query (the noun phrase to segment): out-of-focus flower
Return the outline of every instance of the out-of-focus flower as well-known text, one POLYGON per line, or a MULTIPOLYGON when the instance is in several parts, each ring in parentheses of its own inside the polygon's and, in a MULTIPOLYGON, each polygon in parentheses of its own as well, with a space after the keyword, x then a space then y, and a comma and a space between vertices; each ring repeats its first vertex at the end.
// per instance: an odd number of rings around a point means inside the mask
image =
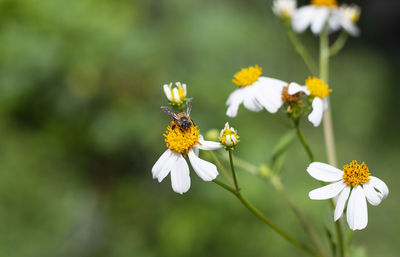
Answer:
POLYGON ((375 177, 371 176, 368 168, 365 163, 359 164, 354 160, 349 164, 344 166, 343 171, 325 163, 313 162, 308 166, 307 171, 313 178, 325 182, 334 182, 326 186, 313 190, 309 193, 309 197, 314 200, 323 200, 338 197, 334 214, 334 220, 336 221, 342 216, 346 203, 348 199, 346 215, 347 222, 351 230, 360 230, 366 228, 368 221, 368 213, 366 199, 371 204, 375 206, 380 204, 380 202, 388 196, 389 190, 386 184, 381 180, 375 177))
POLYGON ((174 88, 171 83, 167 85, 166 83, 163 87, 164 92, 166 96, 171 103, 179 104, 183 102, 184 101, 187 94, 186 84, 181 84, 180 82, 176 82, 174 88))
POLYGON ((152 169, 153 178, 157 178, 160 183, 168 174, 171 174, 171 181, 173 190, 178 193, 183 194, 189 190, 191 182, 190 183, 189 167, 184 157, 187 155, 193 168, 197 175, 205 181, 212 181, 217 177, 218 173, 216 166, 209 162, 203 160, 198 157, 198 149, 207 150, 214 150, 224 147, 220 144, 221 143, 203 140, 198 127, 193 125, 187 129, 183 129, 178 126, 176 126, 173 120, 164 135, 166 144, 168 148, 161 156, 154 165, 152 169))
POLYGON ((353 36, 358 36, 360 33, 360 31, 356 24, 358 21, 360 16, 361 10, 359 6, 355 5, 348 5, 342 4, 339 9, 340 23, 344 30, 348 33, 353 36))
POLYGON ((296 9, 297 7, 297 1, 295 0, 274 0, 273 4, 272 9, 275 15, 280 18, 285 20, 289 20, 296 9))
POLYGON ((226 104, 228 107, 226 115, 230 117, 235 117, 238 111, 239 105, 243 103, 248 110, 257 112, 262 110, 264 108, 271 113, 275 113, 282 105, 281 95, 282 89, 288 83, 283 81, 276 79, 261 76, 262 70, 259 66, 251 66, 242 70, 234 75, 233 83, 235 83, 239 88, 232 92, 228 98, 226 104))
POLYGON ((333 90, 329 88, 327 84, 320 79, 315 77, 310 77, 305 81, 306 86, 302 86, 296 83, 291 83, 288 88, 288 93, 291 95, 295 95, 301 92, 305 93, 307 95, 312 98, 312 112, 308 115, 308 119, 316 128, 320 124, 324 113, 328 107, 328 103, 327 98, 330 93, 333 90))
POLYGON ((232 127, 230 127, 228 122, 226 122, 225 126, 220 132, 219 139, 221 143, 225 146, 230 148, 235 146, 240 140, 239 141, 239 136, 237 135, 237 131, 232 127))

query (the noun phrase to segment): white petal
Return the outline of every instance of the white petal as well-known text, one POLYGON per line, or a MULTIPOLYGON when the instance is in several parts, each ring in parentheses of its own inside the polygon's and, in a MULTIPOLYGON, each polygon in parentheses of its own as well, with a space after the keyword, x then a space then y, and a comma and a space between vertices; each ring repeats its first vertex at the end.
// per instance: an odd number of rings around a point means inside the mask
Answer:
POLYGON ((231 144, 231 140, 230 135, 226 135, 225 141, 226 139, 226 145, 230 146, 231 144))
POLYGON ((336 168, 330 165, 324 163, 318 162, 312 162, 307 168, 307 172, 314 178, 321 181, 328 182, 333 182, 341 180, 343 177, 343 171, 336 168))
POLYGON ((293 95, 297 93, 302 92, 306 94, 307 95, 309 95, 310 94, 308 89, 307 86, 302 86, 296 83, 293 82, 289 84, 288 89, 288 93, 291 95, 293 95))
POLYGON ((190 182, 189 168, 187 164, 185 159, 181 156, 180 156, 174 164, 171 171, 171 182, 173 190, 177 193, 183 194, 184 193, 188 191, 190 187, 191 181, 190 182))
POLYGON ((186 84, 182 84, 184 91, 184 97, 186 97, 187 93, 187 88, 186 84))
POLYGON ((373 187, 369 182, 364 184, 363 183, 363 187, 365 195, 367 199, 370 204, 375 206, 379 205, 382 200, 383 196, 373 188, 373 187))
POLYGON ((242 92, 244 93, 243 102, 244 106, 249 110, 255 112, 261 111, 263 108, 263 107, 257 100, 257 96, 260 92, 257 91, 257 87, 256 87, 252 85, 245 88, 242 92))
POLYGON ((336 12, 335 10, 330 12, 332 13, 328 19, 328 32, 331 33, 336 31, 340 29, 340 15, 337 10, 336 12))
POLYGON ((357 186, 352 190, 347 207, 347 211, 346 215, 348 224, 351 230, 359 230, 363 229, 367 226, 368 220, 368 214, 366 200, 363 189, 361 186, 357 186))
POLYGON ((312 5, 308 5, 303 7, 299 8, 293 13, 292 18, 292 26, 294 31, 298 33, 303 33, 306 29, 310 24, 314 16, 314 13, 316 8, 312 5))
POLYGON ((198 145, 199 149, 206 150, 216 150, 221 148, 224 146, 221 143, 212 141, 208 141, 200 139, 199 138, 199 143, 198 145))
POLYGON ((380 194, 382 198, 383 199, 384 199, 388 196, 389 192, 389 190, 387 186, 383 181, 376 177, 372 176, 370 176, 371 179, 369 183, 377 190, 380 194))
POLYGON ((315 34, 320 34, 323 29, 325 24, 326 24, 329 14, 329 9, 326 7, 320 7, 315 9, 317 9, 318 10, 314 14, 313 20, 311 26, 311 31, 315 34))
POLYGON ((205 181, 211 181, 215 179, 217 177, 218 173, 217 169, 215 165, 209 162, 205 161, 201 159, 191 150, 190 150, 188 155, 192 166, 197 175, 205 181))
POLYGON ((358 27, 346 16, 342 14, 343 15, 338 15, 339 18, 338 19, 340 23, 340 24, 346 32, 353 36, 358 36, 360 33, 360 31, 358 27))
POLYGON ((230 117, 236 117, 238 110, 239 106, 243 101, 243 96, 242 91, 244 91, 240 88, 241 89, 236 89, 235 91, 231 93, 227 100, 226 105, 228 105, 228 109, 227 110, 226 115, 230 117))
POLYGON ((233 135, 231 135, 231 139, 235 145, 236 143, 237 145, 237 138, 233 135))
POLYGON ((283 87, 287 85, 287 82, 282 81, 277 79, 265 77, 260 77, 257 83, 253 85, 257 90, 256 99, 267 111, 271 113, 275 113, 283 104, 282 99, 282 91, 283 87))
POLYGON ((173 93, 172 97, 173 101, 177 101, 176 102, 180 101, 179 93, 178 88, 174 87, 176 88, 173 88, 173 93))
POLYGON ((166 96, 169 101, 172 101, 172 97, 170 88, 166 83, 163 87, 164 92, 166 96))
POLYGON ((347 199, 348 199, 351 188, 350 186, 346 186, 341 192, 339 195, 334 213, 334 221, 336 221, 342 216, 345 206, 347 199))
POLYGON ((309 192, 309 195, 310 199, 315 200, 324 200, 332 198, 338 195, 346 186, 346 184, 342 182, 344 181, 339 181, 316 189, 309 192))
POLYGON ((172 164, 171 160, 177 159, 173 156, 173 152, 170 151, 170 149, 167 149, 160 157, 157 161, 152 168, 152 172, 153 178, 157 178, 160 183, 168 174, 172 167, 173 162, 172 164))
POLYGON ((313 109, 311 113, 309 114, 308 119, 314 126, 315 127, 319 126, 319 125, 321 122, 323 116, 324 110, 324 105, 322 99, 318 97, 315 97, 312 103, 312 107, 313 109))

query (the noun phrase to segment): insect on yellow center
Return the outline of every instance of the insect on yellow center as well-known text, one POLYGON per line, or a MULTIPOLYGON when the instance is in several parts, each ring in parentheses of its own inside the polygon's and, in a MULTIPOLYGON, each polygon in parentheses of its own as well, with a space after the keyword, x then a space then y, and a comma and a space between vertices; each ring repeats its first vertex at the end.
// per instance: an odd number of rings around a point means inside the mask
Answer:
POLYGON ((328 96, 332 90, 332 89, 329 88, 327 84, 320 79, 315 77, 309 77, 306 81, 305 83, 307 87, 310 92, 310 95, 317 97, 323 98, 328 96))
POLYGON ((370 174, 369 170, 367 166, 364 162, 361 165, 357 163, 354 159, 351 163, 344 166, 343 171, 344 172, 343 179, 346 185, 355 187, 359 185, 361 185, 370 181, 370 174))
POLYGON ((192 126, 187 129, 182 129, 178 126, 172 121, 170 126, 168 126, 166 132, 163 134, 165 137, 166 146, 172 151, 178 152, 182 154, 189 152, 190 148, 192 148, 198 143, 200 132, 197 126, 192 126))
POLYGON ((317 6, 323 6, 334 7, 338 6, 338 4, 336 0, 311 0, 311 4, 317 6))
POLYGON ((234 79, 231 81, 234 83, 238 86, 240 87, 244 87, 252 85, 253 83, 257 81, 260 76, 262 72, 262 68, 261 68, 257 65, 253 66, 251 66, 247 68, 244 68, 239 72, 234 75, 234 79))

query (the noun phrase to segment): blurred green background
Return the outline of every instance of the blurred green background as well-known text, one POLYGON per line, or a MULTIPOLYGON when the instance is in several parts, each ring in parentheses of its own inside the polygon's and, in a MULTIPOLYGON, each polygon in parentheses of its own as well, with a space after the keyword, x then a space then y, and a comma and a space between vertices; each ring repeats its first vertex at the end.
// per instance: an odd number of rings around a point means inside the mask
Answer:
MULTIPOLYGON (((69 1, 0 0, 0 256, 12 257, 39 256, 125 257, 240 256, 305 256, 254 217, 230 194, 212 183, 205 183, 192 172, 192 187, 188 193, 180 195, 173 192, 168 177, 160 184, 151 177, 151 167, 166 148, 162 136, 169 119, 158 107, 167 103, 161 87, 165 83, 180 81, 188 84, 188 96, 196 98, 192 116, 203 133, 213 128, 221 129, 227 120, 238 130, 242 140, 235 154, 257 165, 270 160, 273 148, 288 129, 268 112, 252 113, 241 107, 237 119, 227 119, 225 101, 235 87, 231 81, 234 73, 247 66, 257 64, 261 66, 265 76, 302 83, 309 74, 288 40, 284 26, 271 14, 271 1, 259 0, 184 1, 180 0, 80 0, 69 1)), ((331 61, 332 104, 339 161, 341 165, 354 160, 365 161, 373 174, 386 182, 391 190, 388 198, 378 207, 368 206, 369 224, 365 231, 355 233, 354 242, 369 256, 399 256, 400 225, 397 181, 400 177, 397 162, 400 151, 398 99, 399 88, 398 18, 392 20, 394 4, 385 6, 373 1, 362 1, 361 38, 350 39, 345 49, 331 61)), ((310 201, 307 192, 320 185, 304 171, 309 161, 296 139, 288 152, 283 169, 282 180, 295 200, 321 233, 332 217, 327 201, 310 201)), ((306 244, 308 239, 283 199, 268 183, 239 169, 239 178, 244 194, 269 217, 306 244)), ((319 160, 325 161, 322 128, 314 128, 307 122, 303 122, 304 132, 319 160)), ((301 36, 313 55, 317 58, 318 40, 308 32, 301 36)))

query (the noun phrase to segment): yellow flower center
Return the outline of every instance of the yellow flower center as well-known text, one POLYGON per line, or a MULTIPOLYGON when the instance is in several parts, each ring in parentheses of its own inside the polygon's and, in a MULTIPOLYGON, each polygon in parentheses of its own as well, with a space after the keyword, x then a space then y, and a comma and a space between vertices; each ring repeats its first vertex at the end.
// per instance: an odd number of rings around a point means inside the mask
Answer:
POLYGON ((364 161, 360 166, 357 162, 357 161, 353 160, 350 164, 344 166, 343 171, 344 172, 343 179, 346 184, 346 185, 355 187, 359 185, 361 185, 370 181, 369 177, 370 173, 368 168, 365 164, 364 161))
POLYGON ((306 81, 305 83, 307 87, 310 92, 310 95, 317 97, 323 98, 328 96, 332 90, 332 89, 329 88, 327 84, 320 79, 315 77, 309 77, 306 81))
POLYGON ((262 72, 262 68, 261 68, 257 65, 253 66, 251 66, 247 68, 244 68, 239 72, 234 75, 234 79, 232 80, 237 86, 242 87, 249 86, 256 82, 260 76, 262 72))
POLYGON ((178 152, 182 154, 188 153, 189 149, 193 147, 198 143, 200 132, 197 126, 193 126, 193 125, 189 128, 185 130, 176 125, 174 121, 172 121, 170 126, 168 126, 166 132, 163 134, 165 137, 166 146, 172 151, 178 152))
POLYGON ((311 4, 317 6, 323 6, 334 7, 338 6, 338 4, 336 0, 311 0, 311 4))
POLYGON ((225 129, 222 134, 220 138, 220 140, 223 145, 227 145, 230 146, 236 145, 239 140, 239 136, 238 136, 236 131, 232 131, 231 129, 225 129), (237 140, 235 141, 231 140, 231 141, 227 143, 226 137, 228 136, 233 137, 237 140))

